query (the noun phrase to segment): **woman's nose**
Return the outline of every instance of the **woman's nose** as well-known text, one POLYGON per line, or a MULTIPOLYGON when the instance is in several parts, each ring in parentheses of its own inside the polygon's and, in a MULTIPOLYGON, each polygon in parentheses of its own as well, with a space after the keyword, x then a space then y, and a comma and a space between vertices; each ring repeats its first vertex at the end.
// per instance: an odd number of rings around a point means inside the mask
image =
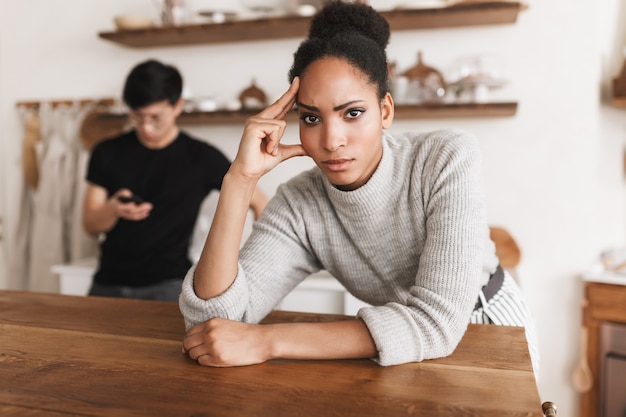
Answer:
POLYGON ((344 129, 337 123, 332 122, 325 124, 325 128, 323 133, 322 144, 325 150, 333 152, 346 144, 346 133, 344 129))

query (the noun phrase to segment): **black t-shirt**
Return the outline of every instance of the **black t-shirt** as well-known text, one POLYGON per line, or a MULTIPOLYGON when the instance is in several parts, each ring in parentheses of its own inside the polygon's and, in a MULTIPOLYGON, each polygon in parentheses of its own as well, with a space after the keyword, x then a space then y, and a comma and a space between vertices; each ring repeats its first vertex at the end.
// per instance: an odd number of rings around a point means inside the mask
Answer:
POLYGON ((100 263, 94 279, 99 284, 141 286, 154 284, 166 279, 184 277, 191 264, 188 253, 192 233, 203 200, 213 190, 219 190, 224 176, 231 163, 219 150, 204 142, 194 139, 182 132, 173 143, 162 149, 150 149, 141 145, 134 130, 102 142, 94 148, 90 158, 87 176, 89 182, 105 188, 110 196, 122 188, 127 188, 154 206, 150 215, 141 221, 118 220, 117 224, 107 234, 100 247, 100 263))

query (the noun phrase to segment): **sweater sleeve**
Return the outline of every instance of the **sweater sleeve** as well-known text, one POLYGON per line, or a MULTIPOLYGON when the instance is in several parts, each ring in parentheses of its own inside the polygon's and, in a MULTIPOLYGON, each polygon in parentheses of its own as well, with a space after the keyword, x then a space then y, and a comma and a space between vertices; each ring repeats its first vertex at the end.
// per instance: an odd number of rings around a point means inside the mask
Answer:
POLYGON ((245 273, 239 269, 237 276, 231 286, 223 293, 208 300, 203 300, 196 295, 193 286, 194 277, 197 265, 193 265, 187 273, 183 283, 182 289, 179 299, 179 307, 184 318, 186 330, 200 323, 215 317, 219 317, 229 319, 236 320, 243 316, 243 307, 246 305, 239 302, 242 299, 248 299, 248 289, 246 284, 245 273))
POLYGON ((380 306, 362 308, 357 316, 364 320, 376 344, 379 354, 375 360, 383 366, 448 356, 456 348, 466 329, 481 283, 484 278, 484 253, 488 230, 484 203, 483 182, 478 144, 474 137, 453 132, 441 140, 432 141, 426 155, 413 166, 412 180, 414 184, 419 184, 421 201, 413 201, 425 213, 425 239, 414 283, 409 289, 405 304, 396 302, 380 306))
POLYGON ((238 273, 232 285, 223 293, 216 297, 206 300, 198 298, 193 288, 195 264, 188 272, 184 280, 179 302, 187 330, 197 324, 215 317, 252 323, 258 323, 294 288, 309 275, 320 270, 320 265, 307 243, 306 232, 297 208, 290 203, 293 199, 286 197, 287 187, 283 184, 265 208, 261 217, 253 226, 253 230, 240 252, 238 273))

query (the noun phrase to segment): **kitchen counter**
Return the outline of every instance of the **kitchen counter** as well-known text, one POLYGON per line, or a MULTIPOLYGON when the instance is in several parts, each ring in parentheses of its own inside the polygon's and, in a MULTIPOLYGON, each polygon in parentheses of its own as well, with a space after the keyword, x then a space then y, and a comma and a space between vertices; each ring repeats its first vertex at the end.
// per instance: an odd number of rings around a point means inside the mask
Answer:
MULTIPOLYGON (((382 368, 370 360, 323 360, 317 361, 275 360, 257 365, 234 368, 202 367, 180 352, 184 330, 177 303, 0 291, 0 416, 273 416, 342 416, 367 417, 420 416, 541 417, 542 411, 523 328, 472 324, 454 353, 447 358, 382 368)), ((341 319, 345 316, 274 311, 265 319, 264 323, 341 319)))
POLYGON ((624 273, 616 272, 607 270, 600 265, 596 265, 591 268, 583 274, 583 280, 587 282, 592 282, 609 284, 620 285, 626 285, 626 272, 624 273))

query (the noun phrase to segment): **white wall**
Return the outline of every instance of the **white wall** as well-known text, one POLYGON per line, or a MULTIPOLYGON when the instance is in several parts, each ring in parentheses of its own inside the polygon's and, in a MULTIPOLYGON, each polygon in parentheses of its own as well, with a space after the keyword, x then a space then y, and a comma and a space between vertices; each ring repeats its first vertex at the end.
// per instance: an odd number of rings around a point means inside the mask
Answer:
MULTIPOLYGON (((7 197, 5 192, 4 169, 2 169, 6 164, 3 157, 8 153, 5 150, 5 142, 3 133, 4 131, 3 119, 0 119, 0 144, 0 289, 8 281, 5 254, 5 247, 4 243, 5 237, 5 216, 4 216, 7 197)), ((0 31, 0 81, 3 79, 3 61, 2 34, 0 31)), ((0 101, 2 100, 3 94, 3 83, 0 82, 0 101)), ((0 5, 0 15, 2 15, 2 5, 0 5)))
MULTIPOLYGON (((511 84, 498 94, 498 98, 519 100, 518 114, 513 118, 406 121, 395 122, 392 131, 458 127, 478 135, 484 155, 490 223, 506 226, 522 246, 523 256, 519 271, 525 292, 538 322, 542 359, 539 387, 542 400, 555 401, 562 416, 578 416, 578 398, 570 384, 570 376, 578 357, 582 289, 580 275, 604 248, 623 245, 626 228, 622 155, 626 131, 624 110, 612 108, 600 99, 609 93, 610 80, 621 69, 624 43, 623 8, 619 0, 592 2, 585 0, 532 0, 515 25, 402 32, 394 33, 388 54, 403 69, 413 65, 419 47, 427 63, 445 70, 457 56, 485 52, 501 57, 511 84)), ((17 213, 11 203, 20 187, 20 125, 14 105, 17 100, 119 95, 123 79, 134 64, 151 56, 179 66, 191 91, 197 96, 212 94, 224 99, 234 98, 254 77, 271 98, 278 97, 287 86, 286 76, 298 39, 172 48, 131 49, 97 38, 97 31, 113 29, 112 16, 124 13, 153 13, 151 0, 54 0, 31 0, 0 3, 0 152, 7 187, 0 199, 7 223, 15 220, 17 213)), ((240 127, 220 126, 189 129, 211 141, 231 157, 235 154, 240 127)), ((262 180, 261 187, 271 195, 280 182, 312 164, 306 159, 290 160, 262 180)), ((195 10, 221 7, 215 1, 199 0, 187 2, 195 10)), ((296 141, 296 129, 288 129, 288 141, 296 141)), ((232 2, 223 1, 221 6, 233 10, 232 2)))

